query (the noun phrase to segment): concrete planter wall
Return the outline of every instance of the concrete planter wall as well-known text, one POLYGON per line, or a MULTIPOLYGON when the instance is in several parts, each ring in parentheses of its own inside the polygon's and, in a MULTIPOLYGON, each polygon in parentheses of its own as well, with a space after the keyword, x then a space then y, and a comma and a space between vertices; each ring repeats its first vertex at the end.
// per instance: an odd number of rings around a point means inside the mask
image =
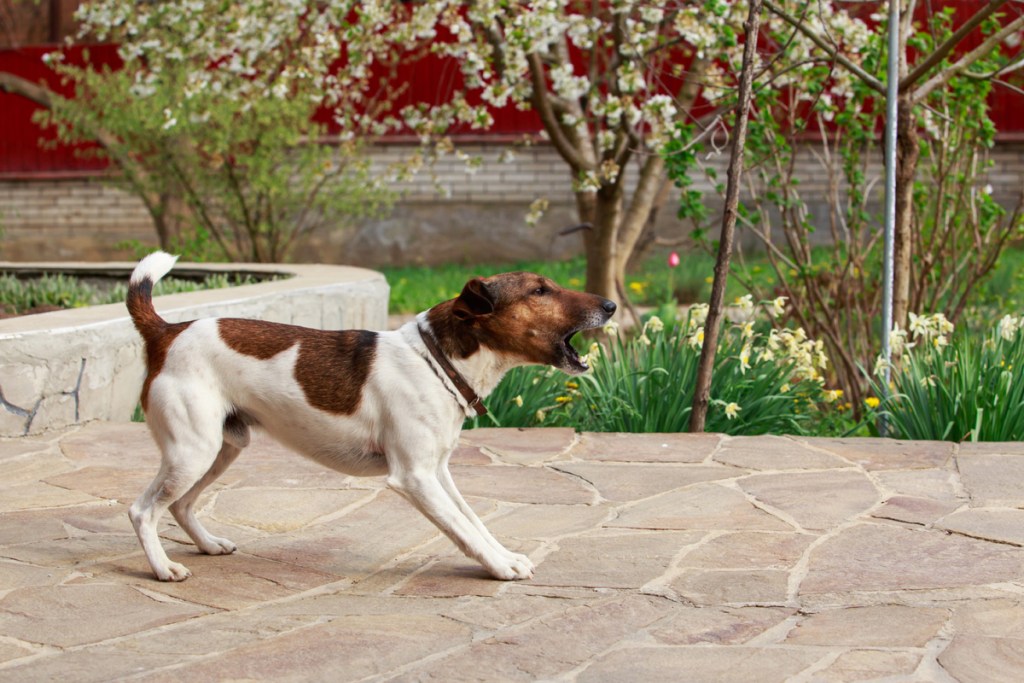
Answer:
MULTIPOLYGON (((142 343, 122 304, 111 304, 0 320, 0 436, 18 436, 43 432, 93 420, 129 420, 135 410, 145 372, 142 343)), ((244 317, 328 329, 385 329, 387 322, 388 285, 381 274, 361 268, 319 265, 179 264, 171 274, 215 272, 274 273, 286 278, 251 285, 158 297, 154 302, 161 316, 171 322, 216 316, 244 317)), ((126 281, 135 263, 81 264, 0 263, 0 272, 35 271, 61 272, 84 276, 118 275, 126 281)))

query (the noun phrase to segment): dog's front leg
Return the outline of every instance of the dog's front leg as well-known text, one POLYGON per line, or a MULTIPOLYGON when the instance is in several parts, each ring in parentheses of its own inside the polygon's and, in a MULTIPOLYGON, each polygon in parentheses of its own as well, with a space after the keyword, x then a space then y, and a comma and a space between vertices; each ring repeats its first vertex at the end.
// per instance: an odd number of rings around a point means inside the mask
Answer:
POLYGON ((527 567, 532 576, 534 564, 526 555, 511 552, 493 536, 463 497, 454 482, 448 469, 446 460, 439 469, 438 478, 446 492, 465 516, 477 529, 481 535, 492 547, 511 561, 519 563, 527 567))
POLYGON ((387 485, 407 499, 444 533, 468 556, 478 561, 493 577, 503 580, 526 579, 532 576, 533 565, 525 557, 514 555, 503 548, 501 553, 495 546, 501 547, 496 541, 492 544, 455 502, 441 482, 436 469, 422 464, 408 468, 393 467, 387 479, 387 485))

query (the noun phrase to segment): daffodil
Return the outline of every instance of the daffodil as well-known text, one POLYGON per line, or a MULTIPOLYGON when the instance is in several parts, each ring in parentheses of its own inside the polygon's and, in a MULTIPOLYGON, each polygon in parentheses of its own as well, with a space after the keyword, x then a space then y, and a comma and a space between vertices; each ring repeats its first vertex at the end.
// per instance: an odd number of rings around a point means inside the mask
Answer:
POLYGON ((864 403, 868 408, 873 409, 877 408, 880 404, 880 399, 872 396, 873 397, 868 397, 864 399, 864 403))
POLYGON ((604 325, 602 329, 605 334, 610 335, 618 335, 620 326, 618 322, 610 321, 604 325))
POLYGON ((645 324, 644 329, 646 330, 648 329, 653 332, 661 332, 664 328, 664 324, 662 320, 657 316, 651 316, 645 324))
POLYGON ((514 402, 517 407, 522 407, 523 403, 523 399, 521 395, 516 395, 512 400, 513 404, 514 402))
POLYGON ((787 300, 787 297, 780 296, 773 300, 772 302, 770 311, 773 317, 779 317, 785 313, 785 304, 787 300))
POLYGON ((1022 321, 1014 316, 1008 314, 1001 319, 998 325, 998 330, 1001 337, 1006 341, 1012 341, 1016 335, 1021 326, 1022 321))
POLYGON ((746 374, 744 373, 751 368, 750 363, 749 363, 751 351, 749 344, 743 347, 739 355, 740 365, 740 370, 741 374, 746 374))
POLYGON ((737 417, 738 412, 743 409, 735 402, 730 402, 725 406, 724 411, 727 419, 731 420, 737 417))

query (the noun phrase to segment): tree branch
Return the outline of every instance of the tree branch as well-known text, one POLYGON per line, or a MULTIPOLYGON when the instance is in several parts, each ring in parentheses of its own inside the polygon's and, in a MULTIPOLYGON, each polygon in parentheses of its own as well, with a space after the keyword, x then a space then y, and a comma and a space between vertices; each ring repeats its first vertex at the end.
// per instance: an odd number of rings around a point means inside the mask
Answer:
POLYGON ((576 172, 587 170, 593 170, 579 152, 566 137, 548 99, 543 65, 538 52, 532 52, 527 55, 533 89, 533 103, 536 108, 556 150, 576 172))
POLYGON ((832 58, 859 78, 872 89, 880 93, 885 94, 885 85, 839 52, 809 28, 800 20, 794 17, 770 0, 763 0, 764 7, 787 23, 791 25, 832 58))
POLYGON ((898 87, 901 91, 906 90, 919 80, 931 69, 938 64, 972 31, 1009 0, 989 0, 988 4, 973 15, 942 44, 938 47, 923 61, 901 80, 898 87))
POLYGON ((1021 15, 985 40, 978 47, 961 57, 957 62, 941 71, 923 84, 920 88, 913 92, 912 99, 915 104, 921 102, 936 88, 946 84, 950 79, 964 71, 977 61, 987 55, 994 49, 1006 38, 1024 27, 1024 15, 1021 15))

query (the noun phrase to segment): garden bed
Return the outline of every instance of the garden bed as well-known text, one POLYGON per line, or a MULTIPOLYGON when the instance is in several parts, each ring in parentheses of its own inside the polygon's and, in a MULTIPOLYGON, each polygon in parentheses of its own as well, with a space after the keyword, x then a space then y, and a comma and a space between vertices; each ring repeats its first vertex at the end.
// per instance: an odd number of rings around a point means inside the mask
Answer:
MULTIPOLYGON (((122 302, 57 311, 0 320, 0 436, 16 436, 47 431, 97 419, 129 421, 134 413, 145 370, 141 343, 122 302)), ((171 273, 176 277, 203 279, 212 274, 249 276, 264 281, 240 286, 167 295, 156 298, 156 308, 170 322, 213 316, 249 317, 326 329, 354 328, 385 329, 387 322, 388 285, 382 275, 370 270, 342 266, 261 264, 181 264, 171 273)), ((0 272, 25 274, 46 272, 70 274, 86 278, 119 279, 125 283, 135 263, 73 264, 49 263, 17 264, 0 262, 0 272)))

